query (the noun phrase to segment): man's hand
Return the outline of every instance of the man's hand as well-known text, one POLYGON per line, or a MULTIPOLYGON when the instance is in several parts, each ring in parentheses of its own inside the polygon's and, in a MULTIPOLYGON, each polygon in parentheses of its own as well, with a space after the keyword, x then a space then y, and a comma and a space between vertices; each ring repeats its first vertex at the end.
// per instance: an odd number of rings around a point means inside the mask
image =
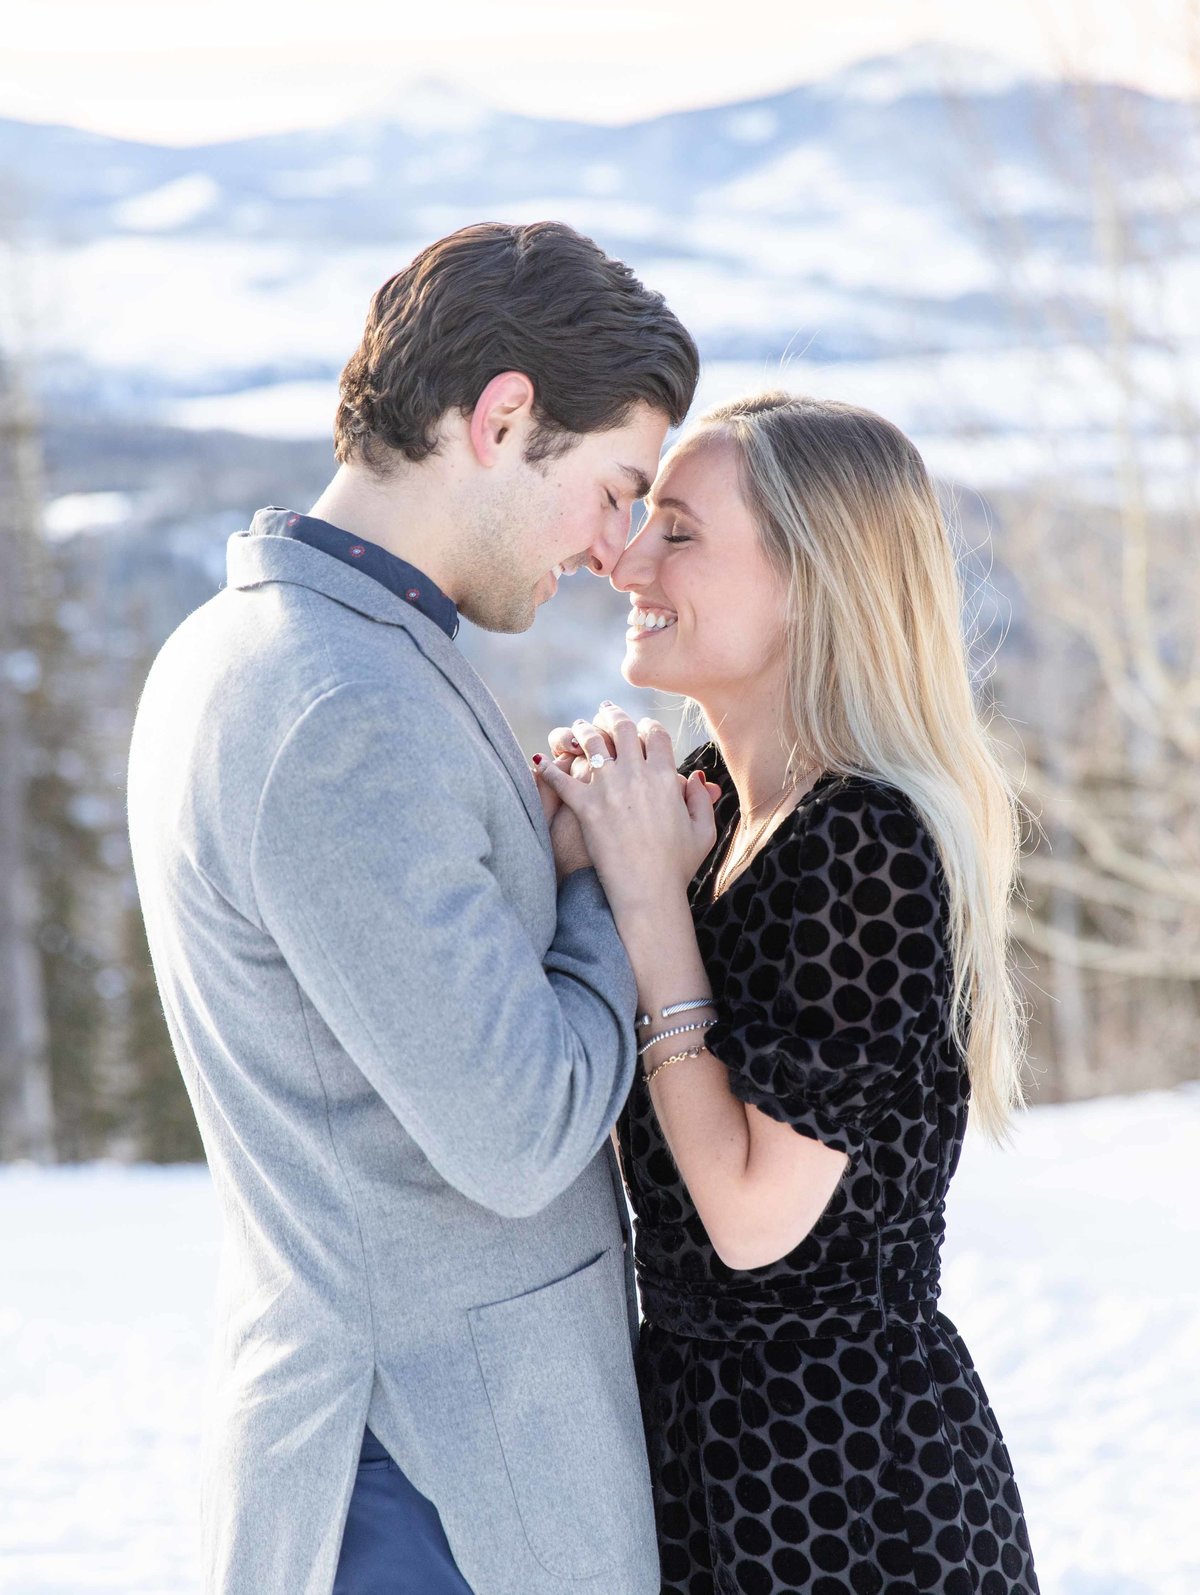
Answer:
MULTIPOLYGON (((564 805, 560 805, 559 811, 551 825, 551 834, 557 878, 560 883, 569 874, 579 869, 591 867, 592 861, 577 817, 564 805)), ((546 786, 546 782, 539 782, 539 786, 546 786)))
MULTIPOLYGON (((591 861, 578 820, 565 806, 546 780, 540 778, 547 765, 543 755, 534 764, 534 774, 550 833, 554 856, 557 878, 560 883, 567 875, 577 869, 591 867, 591 861)), ((571 753, 558 756, 552 761, 559 770, 570 775, 575 761, 571 753)), ((582 768, 587 769, 586 760, 582 760, 582 768)))

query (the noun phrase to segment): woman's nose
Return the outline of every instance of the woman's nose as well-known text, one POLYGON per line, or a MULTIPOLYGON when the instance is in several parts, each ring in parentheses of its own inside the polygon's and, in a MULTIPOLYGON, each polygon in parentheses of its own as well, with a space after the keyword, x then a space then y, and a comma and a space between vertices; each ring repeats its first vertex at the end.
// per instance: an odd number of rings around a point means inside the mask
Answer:
POLYGON ((611 585, 618 591, 628 591, 638 586, 646 585, 652 576, 654 563, 639 534, 628 544, 614 564, 610 574, 611 585))

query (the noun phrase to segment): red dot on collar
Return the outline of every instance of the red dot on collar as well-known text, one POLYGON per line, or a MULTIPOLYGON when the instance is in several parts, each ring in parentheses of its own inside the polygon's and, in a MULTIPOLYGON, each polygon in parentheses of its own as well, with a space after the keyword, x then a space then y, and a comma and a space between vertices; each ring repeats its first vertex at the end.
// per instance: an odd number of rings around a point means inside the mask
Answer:
POLYGON ((350 557, 355 558, 360 558, 365 554, 366 550, 365 546, 361 544, 354 544, 347 551, 350 557))
POLYGON ((418 601, 421 595, 419 589, 415 588, 411 588, 406 591, 405 597, 411 602, 418 601))

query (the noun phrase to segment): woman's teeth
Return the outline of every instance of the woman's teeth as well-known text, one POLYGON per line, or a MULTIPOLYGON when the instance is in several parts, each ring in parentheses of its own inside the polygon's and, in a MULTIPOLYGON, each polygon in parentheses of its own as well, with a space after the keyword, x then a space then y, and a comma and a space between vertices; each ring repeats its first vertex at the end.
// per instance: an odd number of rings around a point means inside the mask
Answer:
POLYGON ((665 629, 674 624, 676 617, 660 612, 651 612, 635 607, 630 610, 629 623, 629 628, 635 630, 648 630, 665 629))

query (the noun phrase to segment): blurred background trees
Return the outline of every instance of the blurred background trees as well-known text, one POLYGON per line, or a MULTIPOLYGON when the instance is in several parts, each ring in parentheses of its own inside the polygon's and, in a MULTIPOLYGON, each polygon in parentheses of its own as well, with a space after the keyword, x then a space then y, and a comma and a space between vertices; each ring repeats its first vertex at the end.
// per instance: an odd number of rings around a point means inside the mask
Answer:
POLYGON ((56 1155, 57 1139, 52 1093, 48 1009, 39 945, 43 911, 34 826, 33 790, 38 770, 38 726, 31 699, 40 685, 44 638, 39 624, 43 584, 37 432, 24 389, 10 364, 0 364, 0 545, 5 573, 0 583, 0 1126, 4 1130, 0 1152, 46 1160, 56 1155))
MULTIPOLYGON (((1200 419, 1195 348, 1180 338, 1182 304, 1196 296, 1196 250, 1200 235, 1200 114, 1194 101, 1190 123, 1166 122, 1154 102, 1130 100, 1116 108, 1081 82, 1029 127, 1046 179, 1074 200, 1060 220, 1085 241, 1068 270, 1003 202, 1007 173, 968 104, 952 101, 954 119, 972 159, 976 182, 964 210, 998 264, 1012 316, 1039 354, 1028 425, 1037 442, 1035 462, 1017 489, 993 495, 996 552, 1012 595, 1021 644, 998 652, 995 692, 1013 724, 1012 759, 1035 825, 1031 830, 1015 924, 1025 952, 1041 1096, 1073 1098, 1193 1078, 1198 1073, 1200 1004, 1200 419), (1066 446, 1097 421, 1088 458, 1066 446)), ((1181 46, 1200 65, 1200 15, 1181 46)))
POLYGON ((0 439, 3 461, 0 537, 4 575, 0 583, 0 1157, 75 1160, 103 1155, 161 1160, 199 1156, 199 1140, 170 1050, 149 962, 126 843, 123 795, 126 751, 137 691, 156 645, 140 628, 124 626, 114 611, 106 551, 93 543, 57 544, 45 538, 41 512, 44 491, 41 429, 19 367, 11 358, 2 368, 0 439))

